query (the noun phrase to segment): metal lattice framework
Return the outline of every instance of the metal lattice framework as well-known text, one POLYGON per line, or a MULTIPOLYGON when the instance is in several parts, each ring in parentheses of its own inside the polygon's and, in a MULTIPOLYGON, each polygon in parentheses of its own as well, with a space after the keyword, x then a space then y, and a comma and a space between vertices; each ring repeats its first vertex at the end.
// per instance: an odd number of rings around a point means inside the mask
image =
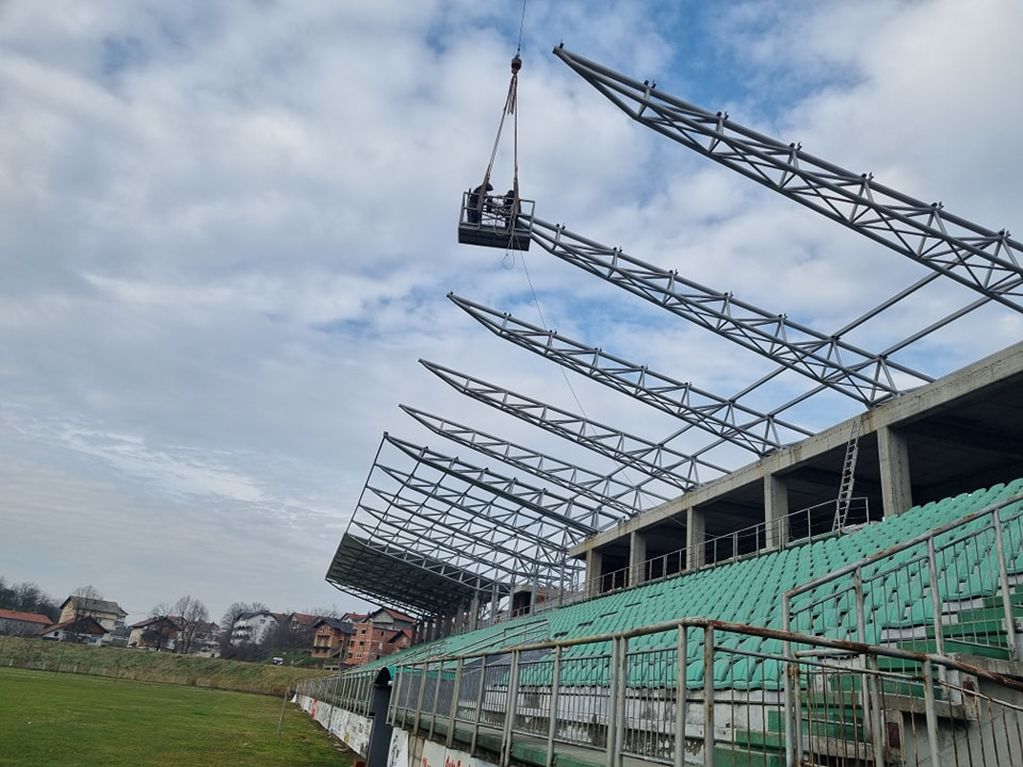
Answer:
POLYGON ((475 595, 481 599, 508 594, 515 582, 531 582, 553 588, 576 576, 578 565, 566 559, 568 549, 596 530, 576 515, 590 517, 603 513, 582 505, 576 498, 566 498, 385 434, 352 518, 327 577, 337 587, 366 596, 386 599, 419 612, 447 612, 475 595), (404 573, 401 584, 385 573, 396 566, 404 573), (420 595, 414 585, 421 580, 430 586, 420 595), (412 463, 411 469, 399 468, 393 462, 412 463))
POLYGON ((669 447, 664 442, 656 443, 515 392, 483 380, 425 360, 420 360, 421 364, 459 392, 487 405, 614 460, 624 467, 635 469, 685 492, 701 483, 701 469, 715 476, 726 474, 729 470, 700 457, 709 447, 693 455, 684 454, 669 447))
POLYGON ((454 605, 470 604, 474 599, 482 603, 496 600, 510 593, 508 586, 452 564, 448 559, 432 558, 396 546, 390 541, 358 537, 350 528, 343 536, 327 573, 327 580, 336 588, 371 601, 382 599, 415 615, 445 614, 454 605))
POLYGON ((543 480, 556 484, 572 493, 586 497, 605 508, 617 511, 623 519, 633 516, 643 507, 644 502, 667 502, 669 498, 618 479, 613 473, 604 475, 442 417, 405 405, 400 405, 401 409, 432 432, 518 469, 526 471, 543 480))
POLYGON ((804 152, 798 143, 784 143, 731 121, 725 112, 712 113, 657 90, 654 83, 638 81, 559 47, 553 53, 631 118, 678 143, 921 264, 1015 310, 1023 312, 1023 244, 1011 238, 1007 230, 992 231, 945 211, 940 203, 926 203, 875 182, 869 173, 857 174, 804 152))
POLYGON ((384 440, 417 462, 492 493, 521 509, 521 516, 514 519, 517 526, 524 520, 528 526, 543 525, 549 522, 555 524, 555 529, 542 529, 543 536, 553 535, 563 530, 582 536, 593 534, 599 530, 602 522, 609 523, 620 521, 616 515, 602 511, 598 505, 558 494, 548 488, 531 485, 517 478, 502 475, 487 468, 473 465, 456 457, 450 457, 429 448, 420 446, 385 433, 384 440))
POLYGON ((577 565, 567 560, 567 550, 584 537, 633 514, 649 501, 664 502, 663 487, 684 492, 701 483, 701 474, 721 475, 729 471, 703 457, 712 449, 729 442, 760 456, 812 432, 780 418, 783 412, 823 390, 832 389, 868 407, 933 379, 928 375, 892 360, 891 356, 938 329, 992 300, 1023 312, 1023 246, 1003 230, 994 232, 946 212, 940 203, 925 203, 805 153, 798 143, 786 144, 736 124, 724 113, 709 112, 558 47, 555 54, 631 118, 678 143, 929 268, 928 274, 833 334, 825 333, 706 286, 529 215, 531 239, 551 254, 781 365, 733 396, 722 397, 452 294, 451 300, 500 337, 680 419, 684 425, 662 442, 653 442, 421 359, 429 370, 463 394, 615 461, 618 469, 602 474, 407 406, 402 409, 435 434, 530 474, 546 484, 540 487, 385 434, 352 519, 327 577, 336 586, 368 598, 380 598, 419 614, 443 614, 455 606, 494 600, 510 595, 517 580, 553 587, 574 576, 577 565), (845 341, 847 334, 943 275, 979 293, 979 299, 878 353, 845 341), (813 380, 815 387, 769 412, 756 411, 740 400, 786 370, 813 380), (708 432, 714 440, 690 455, 667 446, 690 428, 708 432), (632 469, 646 475, 640 482, 625 481, 621 474, 632 469))
POLYGON ((553 255, 563 260, 664 308, 749 350, 776 361, 814 381, 869 405, 905 391, 894 380, 893 371, 900 373, 916 385, 933 380, 930 376, 891 361, 883 354, 872 353, 842 340, 840 335, 826 334, 790 319, 783 314, 773 313, 737 299, 731 293, 716 291, 682 277, 677 271, 663 269, 627 255, 620 249, 601 244, 568 231, 564 227, 536 220, 532 234, 538 244, 553 255))
POLYGON ((762 413, 733 400, 723 398, 684 382, 650 370, 646 366, 631 362, 518 319, 507 313, 501 313, 477 303, 449 294, 451 300, 492 332, 504 339, 678 418, 684 422, 759 455, 773 451, 785 443, 778 429, 784 429, 790 439, 810 436, 812 431, 780 419, 776 415, 762 413))

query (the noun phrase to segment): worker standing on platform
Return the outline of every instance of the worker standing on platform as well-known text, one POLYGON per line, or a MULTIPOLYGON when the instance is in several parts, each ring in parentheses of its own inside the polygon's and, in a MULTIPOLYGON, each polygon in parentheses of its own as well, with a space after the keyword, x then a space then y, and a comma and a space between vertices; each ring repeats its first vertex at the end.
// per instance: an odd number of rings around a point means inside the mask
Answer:
POLYGON ((485 199, 487 193, 493 190, 493 186, 488 182, 484 185, 482 184, 473 189, 469 196, 466 214, 468 222, 472 224, 479 224, 483 202, 481 198, 485 199))

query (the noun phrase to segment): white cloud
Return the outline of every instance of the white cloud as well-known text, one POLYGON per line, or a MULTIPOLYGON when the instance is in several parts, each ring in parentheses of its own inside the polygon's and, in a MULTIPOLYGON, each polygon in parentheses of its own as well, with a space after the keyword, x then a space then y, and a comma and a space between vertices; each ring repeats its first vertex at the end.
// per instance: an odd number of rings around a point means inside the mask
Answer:
MULTIPOLYGON (((119 561, 106 593, 132 588, 133 602, 160 602, 157 577, 135 578, 156 537, 187 571, 181 586, 220 607, 235 599, 263 599, 282 609, 326 602, 321 578, 385 428, 454 454, 465 453, 416 428, 395 406, 405 402, 600 468, 609 464, 457 396, 417 365, 422 356, 575 410, 579 405, 554 366, 489 336, 443 299, 448 290, 537 322, 520 262, 506 271, 501 252, 458 247, 453 238, 459 194, 482 177, 505 91, 519 14, 459 0, 446 3, 140 3, 129 5, 12 2, 0 8, 0 120, 0 206, 0 400, 18 442, 1 457, 15 531, 0 543, 0 557, 24 569, 4 576, 42 579, 47 558, 12 560, 9 552, 52 535, 67 520, 95 519, 104 526, 103 559, 119 561), (251 551, 278 563, 272 577, 252 567, 223 577, 223 561, 245 562, 251 551), (49 500, 40 502, 33 478, 45 478, 49 500), (170 537, 167 515, 183 515, 170 537)), ((734 4, 722 12, 671 4, 560 3, 528 7, 519 114, 521 181, 541 216, 706 284, 830 332, 922 273, 921 268, 744 181, 632 123, 548 53, 562 37, 571 49, 688 98, 691 89, 727 106, 735 120, 802 142, 807 150, 851 168, 873 169, 878 179, 996 228, 1013 225, 1022 159, 1012 150, 1021 107, 1011 99, 1020 56, 1012 37, 1019 10, 991 1, 983 11, 945 0, 920 3, 734 4)), ((549 324, 565 334, 727 396, 772 366, 535 250, 526 257, 549 324)), ((940 373, 1020 337, 1020 319, 991 306, 978 314, 990 330, 980 340, 965 322, 922 345, 912 362, 940 373)), ((864 346, 884 346, 973 298, 965 288, 943 285, 854 336, 864 346)), ((589 416, 658 440, 679 424, 588 381, 572 383, 589 416)), ((94 579, 85 556, 47 588, 63 592, 94 579)), ((767 409, 806 386, 790 377, 752 400, 767 409)), ((851 407, 835 398, 804 416, 815 426, 851 407)), ((498 155, 497 186, 511 180, 508 146, 498 155)), ((690 432, 678 444, 694 450, 702 443, 690 432)))

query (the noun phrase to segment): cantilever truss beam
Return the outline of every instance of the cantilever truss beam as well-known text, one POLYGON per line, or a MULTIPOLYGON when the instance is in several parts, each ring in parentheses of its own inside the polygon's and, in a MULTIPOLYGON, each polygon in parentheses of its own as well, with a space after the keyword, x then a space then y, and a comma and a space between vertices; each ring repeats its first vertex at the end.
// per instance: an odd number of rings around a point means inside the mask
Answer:
POLYGON ((731 121, 726 113, 712 113, 656 89, 655 84, 638 81, 559 47, 553 53, 631 118, 686 147, 913 260, 1015 310, 1023 312, 1023 244, 1011 238, 1007 230, 993 231, 946 212, 940 203, 926 203, 874 182, 870 173, 857 174, 806 153, 798 143, 784 143, 731 121))
POLYGON ((551 522, 583 536, 591 535, 599 530, 601 516, 608 516, 607 522, 619 521, 616 515, 608 515, 597 506, 557 494, 549 489, 530 485, 517 478, 504 476, 484 467, 479 467, 455 457, 449 457, 437 451, 402 440, 385 433, 384 440, 419 463, 489 492, 520 508, 523 517, 530 516, 535 523, 551 522))
POLYGON ((604 475, 526 447, 406 405, 399 405, 402 410, 434 433, 519 469, 526 471, 543 480, 554 483, 571 492, 588 498, 619 513, 621 520, 633 516, 642 508, 642 499, 665 503, 669 498, 620 480, 612 474, 604 475))
POLYGON ((453 605, 468 604, 475 597, 483 603, 510 593, 510 585, 488 579, 443 561, 398 548, 388 542, 372 542, 346 531, 327 572, 327 580, 337 588, 372 601, 380 599, 418 615, 449 613, 453 605))
POLYGON ((885 355, 870 352, 842 340, 840 336, 825 334, 780 314, 770 312, 735 298, 732 294, 715 291, 683 277, 673 270, 667 270, 636 259, 615 248, 589 240, 558 225, 534 219, 533 238, 538 244, 553 255, 700 326, 868 406, 904 391, 895 383, 893 372, 899 372, 919 385, 932 381, 930 376, 889 360, 885 355))
MULTIPOLYGON (((503 490, 438 466, 410 457, 406 448, 385 434, 347 531, 370 547, 396 555, 411 564, 431 562, 442 568, 441 574, 462 584, 473 581, 511 583, 517 580, 534 580, 551 585, 574 573, 575 563, 566 562, 567 550, 587 536, 589 527, 566 525, 564 520, 519 502, 503 490), (411 469, 398 468, 411 462, 411 469)), ((356 573, 347 580, 360 580, 356 573)))
POLYGON ((746 449, 757 455, 763 455, 784 445, 778 429, 784 429, 793 439, 812 435, 811 431, 780 419, 775 415, 762 413, 731 399, 722 398, 692 385, 650 370, 644 365, 637 364, 520 320, 507 313, 502 313, 450 293, 451 300, 496 335, 515 344, 674 416, 686 423, 746 449))
POLYGON ((423 359, 419 362, 446 383, 461 393, 517 418, 614 460, 625 467, 633 468, 685 492, 701 483, 701 469, 716 476, 726 474, 729 470, 695 455, 687 455, 668 447, 663 443, 655 443, 488 382, 423 359))

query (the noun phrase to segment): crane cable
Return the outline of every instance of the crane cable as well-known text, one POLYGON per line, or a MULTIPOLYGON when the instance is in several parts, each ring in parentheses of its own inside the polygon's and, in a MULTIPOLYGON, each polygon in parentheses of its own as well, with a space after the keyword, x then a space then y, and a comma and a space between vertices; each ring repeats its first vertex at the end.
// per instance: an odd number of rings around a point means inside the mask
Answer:
POLYGON ((514 164, 513 187, 516 205, 518 200, 517 116, 517 81, 522 62, 518 51, 511 61, 511 78, 505 103, 503 108, 490 158, 480 189, 480 206, 490 181, 506 118, 509 114, 513 116, 513 160, 514 164))

